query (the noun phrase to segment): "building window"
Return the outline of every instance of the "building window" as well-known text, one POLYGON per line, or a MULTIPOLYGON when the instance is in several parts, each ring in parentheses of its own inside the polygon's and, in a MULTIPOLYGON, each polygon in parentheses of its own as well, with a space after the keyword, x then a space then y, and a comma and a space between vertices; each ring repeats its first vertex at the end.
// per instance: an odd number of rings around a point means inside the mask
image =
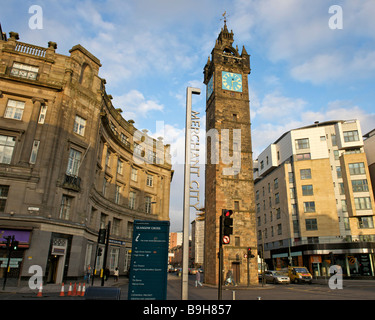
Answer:
POLYGON ((296 199, 296 195, 295 188, 293 187, 291 188, 290 189, 290 199, 296 199))
POLYGON ((305 220, 306 226, 306 230, 309 231, 318 230, 317 221, 317 219, 307 219, 305 220))
POLYGON ((69 154, 68 164, 66 172, 69 175, 78 176, 78 175, 80 164, 82 153, 72 148, 71 147, 69 154))
POLYGON ((113 222, 112 231, 113 234, 119 236, 120 234, 120 228, 121 220, 116 218, 113 218, 113 222))
POLYGON ((6 203, 8 195, 9 190, 9 186, 4 185, 0 185, 0 212, 4 212, 5 210, 6 203))
POLYGON ((278 224, 277 227, 277 234, 280 235, 282 234, 282 224, 278 224))
POLYGON ((136 193, 132 191, 129 194, 129 208, 131 209, 135 209, 136 205, 136 193))
POLYGON ((335 136, 335 134, 331 134, 332 146, 337 146, 336 134, 335 136))
POLYGON ((336 167, 337 178, 342 178, 342 176, 341 167, 339 166, 336 167))
POLYGON ((294 173, 293 172, 290 172, 288 173, 289 183, 294 183, 294 173))
POLYGON ((40 141, 36 140, 34 140, 34 141, 30 157, 29 163, 31 164, 35 164, 36 162, 38 151, 40 143, 40 141))
POLYGON ((301 180, 311 179, 311 169, 301 169, 300 172, 300 176, 301 180))
POLYGON ((276 210, 276 219, 280 219, 281 217, 281 210, 282 209, 278 208, 276 210))
POLYGON ((239 201, 234 201, 234 209, 235 211, 239 211, 240 210, 239 201))
POLYGON ((351 163, 348 165, 349 169, 350 175, 354 175, 365 174, 365 167, 363 162, 359 163, 351 163))
POLYGON ((343 219, 344 225, 345 230, 350 230, 350 226, 349 219, 348 217, 344 217, 343 219))
POLYGON ((274 189, 277 189, 279 185, 278 180, 278 178, 277 178, 275 179, 274 180, 274 189))
POLYGON ((311 154, 309 153, 305 153, 301 154, 297 154, 296 156, 296 160, 299 161, 306 160, 310 160, 311 158, 311 154))
POLYGON ((138 170, 133 168, 132 167, 131 174, 131 180, 137 182, 137 180, 138 170))
POLYGON ((311 185, 303 185, 302 188, 302 192, 303 196, 308 196, 313 195, 313 186, 311 185))
POLYGON ((259 192, 260 194, 259 190, 256 190, 256 200, 259 200, 259 192))
POLYGON ((360 180, 352 180, 352 184, 353 192, 367 192, 369 191, 367 179, 362 179, 360 180))
POLYGON ((347 212, 348 211, 347 208, 347 204, 345 199, 342 199, 341 202, 342 210, 343 212, 347 212))
POLYGON ((132 239, 133 233, 134 223, 132 222, 128 222, 127 225, 127 237, 131 239, 132 239))
POLYGON ((121 186, 117 185, 116 184, 115 191, 115 203, 117 204, 121 203, 120 202, 121 186))
POLYGON ((280 203, 279 194, 280 193, 276 193, 275 196, 275 204, 279 204, 280 203))
POLYGON ((297 150, 304 149, 308 149, 309 147, 309 139, 307 138, 303 138, 305 139, 296 139, 296 148, 297 150))
POLYGON ((108 182, 107 178, 104 177, 103 180, 102 193, 105 198, 106 195, 108 182))
POLYGON ((143 149, 141 145, 139 144, 134 142, 134 154, 140 156, 142 156, 142 151, 143 149))
POLYGON ((363 217, 358 217, 358 227, 361 229, 370 228, 374 228, 373 223, 373 217, 371 216, 361 216, 363 217))
POLYGON ((115 268, 119 266, 119 248, 116 248, 112 247, 110 253, 110 257, 109 266, 110 270, 115 270, 115 268))
POLYGON ((25 105, 25 103, 26 102, 9 99, 7 105, 5 112, 4 117, 5 118, 20 120, 22 119, 22 117, 25 105))
POLYGON ((86 120, 83 118, 77 115, 76 115, 74 124, 73 131, 74 132, 82 136, 84 136, 85 129, 86 125, 86 120))
POLYGON ((128 146, 129 146, 129 143, 128 138, 125 134, 121 133, 120 135, 120 139, 122 143, 128 146))
POLYGON ((256 212, 259 213, 260 213, 261 207, 260 209, 260 205, 258 202, 256 205, 256 212))
POLYGON ((145 199, 145 211, 147 214, 151 214, 151 209, 152 201, 150 196, 146 196, 145 199))
POLYGON ((367 210, 371 209, 371 202, 370 197, 357 197, 359 198, 354 198, 355 205, 355 209, 358 210, 367 210))
POLYGON ((14 62, 10 74, 13 76, 31 80, 36 80, 38 74, 39 68, 34 66, 22 64, 20 63, 14 62))
POLYGON ((117 173, 122 175, 123 173, 123 161, 119 159, 118 158, 117 165, 117 173))
POLYGON ((156 152, 152 151, 153 150, 148 150, 147 155, 148 153, 148 162, 152 163, 156 163, 156 152))
POLYGON ((343 133, 344 137, 344 141, 346 142, 359 141, 359 135, 357 130, 352 130, 354 131, 346 131, 343 133))
POLYGON ((149 174, 147 174, 147 176, 146 185, 150 187, 153 187, 153 176, 149 174))
POLYGON ((11 136, 8 136, 0 135, 0 163, 6 164, 10 164, 12 157, 14 149, 16 138, 11 136))
POLYGON ((69 196, 63 195, 62 198, 60 209, 59 217, 60 219, 69 220, 71 208, 73 198, 69 196))
POLYGON ((339 189, 340 195, 344 195, 345 193, 344 183, 339 183, 339 189))
POLYGON ((110 159, 111 155, 110 151, 107 150, 105 161, 105 166, 106 168, 110 168, 110 159))
POLYGON ((44 124, 47 110, 47 106, 46 105, 42 105, 41 107, 39 116, 38 121, 39 124, 44 124))
POLYGON ((315 202, 313 201, 309 202, 304 202, 304 212, 306 213, 315 212, 315 202))
POLYGON ((339 160, 339 157, 340 155, 338 150, 333 150, 334 156, 334 158, 335 160, 339 160))
POLYGON ((100 229, 105 229, 107 225, 107 215, 102 213, 101 212, 100 221, 100 229))

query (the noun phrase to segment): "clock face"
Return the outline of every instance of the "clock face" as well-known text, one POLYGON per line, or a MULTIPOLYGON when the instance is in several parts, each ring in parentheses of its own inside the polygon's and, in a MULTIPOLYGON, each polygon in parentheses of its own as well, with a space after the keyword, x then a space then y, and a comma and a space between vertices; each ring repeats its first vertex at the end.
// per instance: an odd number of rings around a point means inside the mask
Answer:
POLYGON ((240 74, 223 71, 222 72, 222 89, 229 90, 237 92, 242 92, 242 75, 240 74))
POLYGON ((207 101, 210 97, 213 91, 213 80, 214 76, 212 75, 207 85, 207 92, 206 99, 207 101))

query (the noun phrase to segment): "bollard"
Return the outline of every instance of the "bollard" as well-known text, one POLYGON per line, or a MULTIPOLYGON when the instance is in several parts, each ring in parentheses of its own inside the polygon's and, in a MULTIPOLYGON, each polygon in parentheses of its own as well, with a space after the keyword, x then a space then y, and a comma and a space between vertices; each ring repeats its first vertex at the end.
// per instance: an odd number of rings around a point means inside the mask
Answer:
POLYGON ((232 300, 236 300, 236 292, 234 291, 232 291, 232 300))

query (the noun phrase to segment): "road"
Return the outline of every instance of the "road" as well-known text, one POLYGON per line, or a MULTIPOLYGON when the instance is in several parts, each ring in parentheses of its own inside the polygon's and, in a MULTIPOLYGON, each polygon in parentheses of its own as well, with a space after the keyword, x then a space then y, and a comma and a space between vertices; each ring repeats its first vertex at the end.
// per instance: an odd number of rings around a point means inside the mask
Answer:
MULTIPOLYGON (((344 280, 344 284, 343 289, 331 290, 326 282, 314 283, 310 285, 306 284, 300 284, 278 285, 268 284, 263 287, 260 285, 249 288, 239 287, 223 287, 222 298, 224 300, 317 300, 375 300, 375 280, 344 280)), ((84 300, 84 297, 60 297, 58 286, 55 286, 55 291, 47 289, 42 298, 38 298, 35 291, 27 290, 23 290, 23 292, 0 292, 0 300, 84 300)), ((194 276, 189 276, 189 301, 216 301, 218 297, 218 291, 216 287, 205 285, 202 287, 195 288, 194 283, 194 276)), ((181 278, 171 273, 168 278, 168 283, 167 300, 181 300, 181 278)), ((117 285, 108 281, 105 286, 115 285, 121 288, 121 300, 127 300, 127 294, 128 286, 127 281, 120 281, 117 285)))

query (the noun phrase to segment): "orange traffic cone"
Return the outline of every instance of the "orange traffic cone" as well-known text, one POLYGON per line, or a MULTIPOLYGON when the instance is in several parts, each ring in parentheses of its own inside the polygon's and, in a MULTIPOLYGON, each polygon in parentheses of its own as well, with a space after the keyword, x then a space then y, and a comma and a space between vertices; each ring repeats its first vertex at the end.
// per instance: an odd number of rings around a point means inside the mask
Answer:
POLYGON ((76 296, 77 295, 76 282, 74 285, 73 291, 71 295, 72 296, 76 296))
POLYGON ((85 283, 83 283, 83 286, 81 296, 83 297, 85 294, 85 283))
POLYGON ((77 296, 81 296, 81 284, 80 282, 78 288, 77 292, 77 296))
POLYGON ((58 296, 65 296, 64 289, 64 283, 62 283, 61 292, 60 290, 60 295, 58 296))
POLYGON ((72 294, 72 284, 70 283, 68 291, 67 296, 71 296, 72 294))
POLYGON ((41 283, 39 291, 37 295, 37 297, 42 297, 42 285, 41 283))

